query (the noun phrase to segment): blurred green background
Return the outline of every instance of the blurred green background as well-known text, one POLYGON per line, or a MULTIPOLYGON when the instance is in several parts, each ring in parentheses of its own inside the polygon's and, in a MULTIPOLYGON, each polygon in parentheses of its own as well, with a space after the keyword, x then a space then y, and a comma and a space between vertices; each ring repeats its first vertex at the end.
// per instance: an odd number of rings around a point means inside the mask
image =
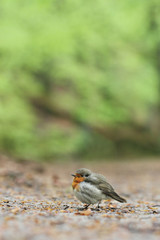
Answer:
POLYGON ((20 159, 43 160, 76 158, 99 159, 160 155, 160 5, 158 0, 134 0, 101 0, 89 1, 79 0, 13 0, 1 0, 0 9, 0 152, 20 159))

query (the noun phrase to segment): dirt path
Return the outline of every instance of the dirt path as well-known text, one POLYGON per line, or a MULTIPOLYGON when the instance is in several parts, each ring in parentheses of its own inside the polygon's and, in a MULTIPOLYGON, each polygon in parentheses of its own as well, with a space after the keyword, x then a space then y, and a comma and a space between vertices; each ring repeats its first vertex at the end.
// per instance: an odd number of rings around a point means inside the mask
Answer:
POLYGON ((86 240, 107 239, 111 240, 124 239, 132 240, 139 239, 145 239, 149 240, 160 239, 160 189, 159 185, 160 181, 160 161, 141 162, 103 163, 97 165, 93 163, 83 164, 70 163, 70 164, 40 164, 25 162, 24 164, 11 161, 4 157, 1 157, 0 162, 1 166, 0 171, 0 240, 48 240, 52 239, 61 240, 76 240, 81 239, 86 240), (80 167, 86 167, 101 173, 105 175, 110 183, 113 185, 116 191, 127 199, 127 203, 122 204, 114 201, 104 201, 100 211, 96 211, 93 207, 86 211, 78 211, 76 208, 82 204, 73 197, 71 186, 72 177, 69 175, 80 167))

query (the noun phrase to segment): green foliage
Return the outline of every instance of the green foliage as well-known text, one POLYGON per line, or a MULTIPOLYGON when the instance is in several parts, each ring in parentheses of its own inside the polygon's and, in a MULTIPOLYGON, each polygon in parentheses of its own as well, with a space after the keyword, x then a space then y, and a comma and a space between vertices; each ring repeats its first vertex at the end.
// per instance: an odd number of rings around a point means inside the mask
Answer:
MULTIPOLYGON (((159 103, 158 81, 160 77, 156 65, 155 53, 160 41, 160 8, 157 0, 148 1, 124 1, 102 0, 97 1, 71 0, 46 0, 20 1, 2 0, 0 8, 1 17, 0 26, 1 35, 0 40, 0 147, 1 151, 18 157, 36 159, 50 159, 54 157, 69 156, 82 153, 90 144, 92 135, 89 129, 94 127, 111 128, 134 124, 146 127, 152 114, 152 109, 157 107, 159 103)), ((104 148, 112 146, 112 153, 114 150, 114 143, 107 139, 104 148)))

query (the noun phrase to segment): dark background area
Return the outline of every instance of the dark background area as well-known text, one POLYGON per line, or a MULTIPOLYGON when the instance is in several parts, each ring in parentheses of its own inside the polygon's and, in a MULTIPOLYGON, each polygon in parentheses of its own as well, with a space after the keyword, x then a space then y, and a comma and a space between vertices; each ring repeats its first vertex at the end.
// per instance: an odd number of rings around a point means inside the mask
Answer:
POLYGON ((157 0, 147 1, 128 1, 98 0, 100 1, 68 0, 25 1, 18 0, 14 1, 2 0, 0 7, 0 128, 0 148, 1 154, 5 154, 18 159, 43 160, 78 158, 85 159, 97 159, 156 156, 160 154, 160 4, 157 0))

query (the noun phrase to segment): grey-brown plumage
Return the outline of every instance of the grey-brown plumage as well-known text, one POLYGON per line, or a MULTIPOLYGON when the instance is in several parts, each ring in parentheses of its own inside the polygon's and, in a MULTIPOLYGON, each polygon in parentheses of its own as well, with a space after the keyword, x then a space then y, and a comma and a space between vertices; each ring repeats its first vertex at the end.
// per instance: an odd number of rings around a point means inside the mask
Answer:
POLYGON ((84 182, 88 183, 100 190, 102 194, 102 199, 100 200, 104 199, 111 198, 116 200, 122 203, 125 202, 126 202, 126 200, 118 195, 114 190, 114 188, 109 184, 104 176, 100 174, 94 173, 87 169, 83 168, 79 169, 78 169, 76 173, 80 174, 83 178, 84 176, 84 182))
POLYGON ((120 202, 126 202, 126 200, 118 195, 114 190, 114 188, 109 184, 104 176, 100 174, 94 173, 88 177, 89 178, 84 181, 88 182, 87 181, 96 186, 102 191, 102 193, 106 195, 106 197, 109 197, 114 199, 120 202))

